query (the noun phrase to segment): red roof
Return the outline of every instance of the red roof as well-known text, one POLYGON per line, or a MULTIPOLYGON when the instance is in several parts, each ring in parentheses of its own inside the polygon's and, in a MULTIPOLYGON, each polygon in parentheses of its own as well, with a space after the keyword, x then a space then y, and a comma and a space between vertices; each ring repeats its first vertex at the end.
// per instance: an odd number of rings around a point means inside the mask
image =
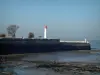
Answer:
POLYGON ((47 25, 46 25, 43 27, 47 29, 47 25))

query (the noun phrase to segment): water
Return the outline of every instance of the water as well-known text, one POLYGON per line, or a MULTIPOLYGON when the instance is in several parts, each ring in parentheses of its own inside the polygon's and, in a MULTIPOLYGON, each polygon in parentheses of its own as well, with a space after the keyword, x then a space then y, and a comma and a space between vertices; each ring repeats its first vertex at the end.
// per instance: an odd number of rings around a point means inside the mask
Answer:
POLYGON ((100 50, 100 40, 94 40, 90 41, 91 46, 93 50, 95 49, 96 50, 100 50))
MULTIPOLYGON (((99 53, 93 53, 79 52, 68 52, 64 51, 66 52, 54 52, 50 53, 38 54, 31 54, 27 56, 22 58, 22 60, 26 60, 30 61, 37 60, 44 60, 45 61, 54 60, 62 62, 85 62, 92 63, 90 62, 95 63, 100 63, 100 57, 99 59, 100 55, 99 53)), ((38 70, 33 68, 30 68, 26 69, 22 67, 26 67, 29 66, 27 67, 31 66, 30 67, 33 65, 30 63, 26 63, 28 64, 23 63, 23 65, 19 67, 17 67, 13 69, 17 74, 18 75, 66 75, 64 74, 56 73, 51 70, 44 70, 38 69, 38 70)), ((100 50, 100 41, 96 40, 92 41, 90 41, 91 45, 93 50, 100 50)), ((98 74, 91 74, 94 75, 100 75, 100 73, 96 73, 98 74)), ((73 74, 69 74, 67 75, 71 75, 73 74)), ((85 73, 84 75, 86 75, 85 73)))

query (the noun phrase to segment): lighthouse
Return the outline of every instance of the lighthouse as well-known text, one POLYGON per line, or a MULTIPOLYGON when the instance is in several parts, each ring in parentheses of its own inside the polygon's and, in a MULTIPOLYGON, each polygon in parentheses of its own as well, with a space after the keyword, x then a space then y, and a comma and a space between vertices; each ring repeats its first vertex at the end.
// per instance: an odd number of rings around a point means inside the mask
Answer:
POLYGON ((47 25, 44 25, 44 39, 47 39, 47 25))

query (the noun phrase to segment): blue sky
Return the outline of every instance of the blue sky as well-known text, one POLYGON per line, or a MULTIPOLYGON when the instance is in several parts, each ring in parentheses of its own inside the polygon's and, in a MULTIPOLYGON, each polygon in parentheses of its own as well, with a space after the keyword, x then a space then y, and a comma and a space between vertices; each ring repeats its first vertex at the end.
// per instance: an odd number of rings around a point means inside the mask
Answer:
POLYGON ((30 32, 34 32, 36 37, 40 35, 44 36, 43 35, 43 30, 44 24, 47 24, 48 28, 48 32, 47 33, 49 38, 53 38, 70 39, 83 39, 85 38, 94 40, 95 39, 100 39, 100 0, 0 0, 0 33, 6 33, 6 29, 8 25, 14 24, 19 25, 20 28, 18 30, 16 34, 18 37, 22 36, 27 37, 28 33, 30 32))

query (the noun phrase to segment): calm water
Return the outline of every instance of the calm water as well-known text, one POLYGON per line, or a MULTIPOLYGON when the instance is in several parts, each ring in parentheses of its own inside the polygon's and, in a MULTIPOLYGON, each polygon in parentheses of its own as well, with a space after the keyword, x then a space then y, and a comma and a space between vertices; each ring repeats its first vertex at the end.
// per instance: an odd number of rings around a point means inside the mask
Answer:
MULTIPOLYGON (((66 52, 56 52, 41 54, 31 54, 21 59, 24 60, 29 60, 27 61, 31 60, 29 61, 36 60, 42 60, 46 61, 51 60, 61 61, 64 62, 62 61, 71 62, 76 62, 74 61, 83 62, 95 62, 99 63, 100 62, 100 58, 98 57, 100 57, 100 53, 99 52, 97 53, 88 53, 84 52, 86 53, 78 52, 68 52, 64 51, 66 52)), ((46 70, 47 71, 32 69, 33 68, 29 69, 24 69, 23 66, 18 67, 13 69, 18 75, 47 75, 47 73, 50 73, 48 75, 62 75, 58 73, 53 73, 55 72, 48 70, 50 71, 46 70)), ((90 41, 93 51, 95 49, 96 50, 100 50, 100 41, 95 41, 97 40, 93 41, 90 41)), ((25 66, 29 66, 33 64, 31 64, 22 64, 25 66)), ((95 75, 100 75, 100 74, 92 74, 95 75)))

